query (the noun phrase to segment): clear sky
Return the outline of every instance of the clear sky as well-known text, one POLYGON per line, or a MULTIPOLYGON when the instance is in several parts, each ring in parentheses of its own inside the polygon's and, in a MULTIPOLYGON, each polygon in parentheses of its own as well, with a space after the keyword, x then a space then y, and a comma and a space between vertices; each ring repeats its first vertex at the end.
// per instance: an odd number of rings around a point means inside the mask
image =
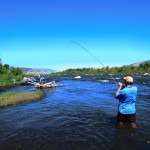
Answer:
POLYGON ((130 64, 146 60, 150 60, 150 0, 0 0, 0 56, 4 64, 8 64, 15 67, 47 68, 57 70, 62 70, 70 68, 97 67, 104 67, 84 50, 80 47, 74 44, 71 44, 70 41, 74 41, 80 44, 90 51, 95 56, 106 66, 118 66, 130 64))

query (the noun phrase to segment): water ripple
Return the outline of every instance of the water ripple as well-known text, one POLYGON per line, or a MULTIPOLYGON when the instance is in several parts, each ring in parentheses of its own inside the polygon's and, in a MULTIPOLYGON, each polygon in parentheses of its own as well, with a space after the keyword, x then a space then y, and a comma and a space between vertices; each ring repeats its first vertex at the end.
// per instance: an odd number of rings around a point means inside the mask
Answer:
MULTIPOLYGON (((77 81, 70 77, 65 76, 63 77, 53 77, 48 79, 57 79, 57 81, 66 85, 55 89, 48 89, 44 90, 45 96, 42 100, 38 101, 23 103, 18 105, 0 109, 0 122, 1 126, 0 131, 0 150, 12 150, 12 146, 14 150, 53 150, 96 150, 103 149, 101 150, 125 149, 148 150, 150 138, 149 129, 150 124, 149 121, 150 106, 149 95, 149 81, 147 77, 135 77, 135 82, 139 90, 137 101, 137 127, 136 131, 131 131, 128 127, 121 130, 117 127, 116 120, 117 109, 118 101, 114 98, 114 94, 118 86, 111 80, 109 76, 86 76, 82 79, 77 81), (99 82, 99 80, 110 80, 110 82, 99 82), (141 84, 142 81, 147 84, 141 84)), ((10 88, 9 91, 22 91, 33 90, 35 87, 17 87, 15 88, 10 88)), ((116 80, 120 81, 122 77, 118 76, 116 80)))

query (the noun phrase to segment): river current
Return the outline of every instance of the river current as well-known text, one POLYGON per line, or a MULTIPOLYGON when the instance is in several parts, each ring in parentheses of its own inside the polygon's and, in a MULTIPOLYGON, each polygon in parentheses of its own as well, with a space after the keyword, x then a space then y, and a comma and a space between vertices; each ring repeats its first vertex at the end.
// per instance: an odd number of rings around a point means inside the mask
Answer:
MULTIPOLYGON (((45 81, 50 81, 55 80, 57 84, 61 84, 61 86, 54 88, 44 89, 44 96, 41 100, 26 102, 13 106, 2 108, 0 108, 0 150, 149 150, 150 148, 150 76, 134 76, 135 84, 138 88, 138 93, 136 105, 137 111, 137 129, 132 129, 127 126, 121 130, 117 125, 116 119, 118 102, 114 97, 116 91, 118 86, 111 78, 110 76, 95 76, 87 75, 76 81, 72 76, 47 76, 45 81)), ((15 91, 19 92, 26 91, 33 91, 35 87, 33 86, 14 86, 16 87, 4 89, 3 92, 10 91, 15 91)), ((117 76, 115 81, 122 81, 123 76, 117 76)))

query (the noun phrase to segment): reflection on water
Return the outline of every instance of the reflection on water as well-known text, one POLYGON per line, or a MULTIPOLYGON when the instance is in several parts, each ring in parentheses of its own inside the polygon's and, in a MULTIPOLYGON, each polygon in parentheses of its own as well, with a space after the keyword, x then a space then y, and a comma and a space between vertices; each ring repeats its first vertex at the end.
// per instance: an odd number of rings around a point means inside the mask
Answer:
MULTIPOLYGON (((114 98, 114 94, 118 86, 107 76, 86 76, 79 80, 75 80, 71 77, 49 77, 49 80, 56 80, 65 86, 54 89, 44 89, 45 96, 42 100, 31 102, 27 102, 14 106, 3 108, 0 109, 0 150, 27 150, 74 150, 124 150, 128 149, 145 150, 149 150, 150 146, 150 136, 149 129, 150 125, 149 118, 150 108, 149 110, 150 103, 150 99, 149 95, 150 85, 148 77, 135 77, 135 83, 138 87, 139 93, 137 100, 137 129, 133 130, 128 127, 121 129, 117 128, 116 119, 118 101, 114 98), (99 80, 109 80, 109 82, 103 82, 99 80)), ((19 86, 8 90, 12 91, 29 91, 35 88, 32 86, 19 86)), ((116 81, 121 81, 121 77, 117 77, 116 81)))

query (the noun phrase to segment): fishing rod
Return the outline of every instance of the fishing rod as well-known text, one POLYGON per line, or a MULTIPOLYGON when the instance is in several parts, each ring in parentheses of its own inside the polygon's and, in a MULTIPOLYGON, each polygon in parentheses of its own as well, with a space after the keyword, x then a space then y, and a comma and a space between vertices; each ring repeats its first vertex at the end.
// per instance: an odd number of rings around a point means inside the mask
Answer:
MULTIPOLYGON (((83 49, 87 52, 97 61, 105 68, 107 67, 95 56, 87 49, 85 47, 78 43, 73 41, 70 41, 69 44, 72 44, 70 43, 75 44, 83 49)), ((109 74, 115 83, 117 84, 117 82, 112 75, 108 69, 109 74)))

